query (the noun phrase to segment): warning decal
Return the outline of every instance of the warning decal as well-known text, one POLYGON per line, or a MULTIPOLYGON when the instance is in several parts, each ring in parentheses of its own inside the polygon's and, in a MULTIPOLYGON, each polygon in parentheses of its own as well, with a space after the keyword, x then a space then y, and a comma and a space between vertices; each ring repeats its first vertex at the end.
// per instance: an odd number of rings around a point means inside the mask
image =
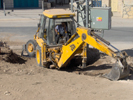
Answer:
POLYGON ((97 17, 96 20, 98 21, 102 21, 102 17, 97 17))

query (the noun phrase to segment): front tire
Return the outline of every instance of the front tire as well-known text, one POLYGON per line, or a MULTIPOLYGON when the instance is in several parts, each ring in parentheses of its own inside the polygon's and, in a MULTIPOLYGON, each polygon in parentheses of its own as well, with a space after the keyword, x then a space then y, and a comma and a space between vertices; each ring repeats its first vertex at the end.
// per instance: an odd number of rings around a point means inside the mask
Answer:
POLYGON ((35 40, 29 40, 26 44, 26 50, 27 54, 31 57, 35 57, 35 52, 37 44, 35 40))

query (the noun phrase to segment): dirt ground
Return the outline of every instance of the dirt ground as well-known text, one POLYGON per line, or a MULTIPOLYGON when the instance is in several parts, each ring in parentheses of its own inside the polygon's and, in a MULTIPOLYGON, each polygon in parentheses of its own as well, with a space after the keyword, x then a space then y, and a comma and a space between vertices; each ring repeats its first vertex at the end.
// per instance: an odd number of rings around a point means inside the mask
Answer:
MULTIPOLYGON (((0 55, 0 100, 132 100, 133 96, 133 77, 132 66, 133 58, 131 57, 130 56, 128 64, 132 67, 131 68, 130 76, 125 79, 117 81, 111 81, 107 79, 102 77, 102 75, 109 72, 113 63, 115 62, 115 60, 108 56, 97 52, 97 53, 90 54, 89 64, 86 69, 81 69, 74 66, 80 66, 79 62, 78 61, 77 65, 73 65, 73 61, 74 63, 80 59, 78 57, 72 60, 70 65, 66 68, 61 70, 53 69, 49 69, 37 66, 35 58, 21 57, 20 55, 22 50, 18 49, 14 49, 13 52, 8 49, 1 48, 3 52, 0 55), (95 63, 92 63, 94 59, 95 59, 95 63)), ((25 43, 19 42, 7 42, 8 45, 13 46, 23 45, 25 43)))

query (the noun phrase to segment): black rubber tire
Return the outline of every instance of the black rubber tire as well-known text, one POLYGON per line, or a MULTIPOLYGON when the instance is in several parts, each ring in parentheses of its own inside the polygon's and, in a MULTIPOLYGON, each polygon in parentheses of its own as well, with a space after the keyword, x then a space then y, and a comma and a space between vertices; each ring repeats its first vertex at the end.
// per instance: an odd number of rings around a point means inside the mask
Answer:
POLYGON ((31 57, 35 57, 35 52, 37 44, 35 40, 29 40, 26 44, 26 50, 27 54, 31 57), (33 45, 33 52, 29 52, 28 49, 28 45, 31 44, 33 45))
POLYGON ((37 44, 36 51, 36 61, 38 66, 42 67, 41 56, 41 47, 38 45, 37 44))

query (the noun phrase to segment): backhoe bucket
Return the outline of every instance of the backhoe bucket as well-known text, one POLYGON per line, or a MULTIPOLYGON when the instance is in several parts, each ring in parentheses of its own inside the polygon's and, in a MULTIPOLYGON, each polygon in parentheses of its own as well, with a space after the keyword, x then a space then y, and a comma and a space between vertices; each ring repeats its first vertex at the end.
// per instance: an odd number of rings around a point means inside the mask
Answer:
POLYGON ((122 60, 118 59, 117 59, 116 63, 113 65, 112 69, 109 74, 102 75, 104 76, 104 77, 109 79, 113 81, 117 81, 118 80, 126 77, 129 76, 130 70, 130 69, 126 61, 126 59, 120 59, 122 60))

